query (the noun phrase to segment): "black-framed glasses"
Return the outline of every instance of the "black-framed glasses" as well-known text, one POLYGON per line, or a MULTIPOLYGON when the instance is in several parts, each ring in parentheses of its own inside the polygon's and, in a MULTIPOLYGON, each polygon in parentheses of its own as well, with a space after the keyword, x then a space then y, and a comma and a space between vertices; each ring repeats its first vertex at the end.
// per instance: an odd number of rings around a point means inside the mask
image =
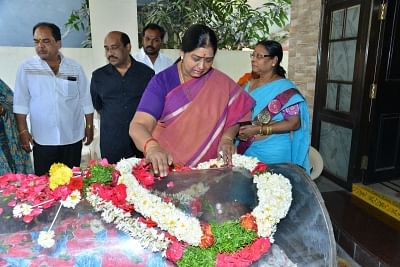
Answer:
POLYGON ((266 57, 272 58, 275 56, 273 55, 268 55, 255 53, 251 53, 250 56, 251 59, 255 58, 258 59, 262 59, 266 57))

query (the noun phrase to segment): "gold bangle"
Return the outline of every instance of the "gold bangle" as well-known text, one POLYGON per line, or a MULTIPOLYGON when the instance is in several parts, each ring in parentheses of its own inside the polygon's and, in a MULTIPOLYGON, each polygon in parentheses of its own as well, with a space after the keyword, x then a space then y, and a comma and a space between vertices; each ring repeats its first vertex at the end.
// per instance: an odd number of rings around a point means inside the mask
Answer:
POLYGON ((20 130, 19 135, 20 135, 25 132, 29 132, 27 131, 29 130, 25 129, 21 131, 20 130))
POLYGON ((263 136, 264 135, 263 130, 263 124, 260 125, 259 135, 263 136))
POLYGON ((91 129, 92 127, 92 125, 91 124, 87 124, 86 127, 87 129, 91 129))
POLYGON ((271 135, 272 133, 272 126, 267 126, 267 134, 265 135, 271 135))

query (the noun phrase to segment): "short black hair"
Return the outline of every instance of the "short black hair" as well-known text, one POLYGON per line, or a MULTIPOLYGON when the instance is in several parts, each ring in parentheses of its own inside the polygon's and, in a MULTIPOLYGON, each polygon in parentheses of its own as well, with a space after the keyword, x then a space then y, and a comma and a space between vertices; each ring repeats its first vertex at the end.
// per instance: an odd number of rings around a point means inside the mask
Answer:
POLYGON ((50 29, 52 33, 52 35, 56 41, 60 41, 61 39, 61 35, 60 28, 56 25, 52 23, 46 22, 38 22, 33 28, 32 34, 34 35, 36 29, 40 27, 46 27, 50 29))
POLYGON ((162 41, 164 38, 165 32, 164 28, 157 24, 153 23, 150 23, 146 25, 143 29, 142 34, 144 38, 145 32, 145 31, 149 29, 154 30, 158 30, 160 33, 160 37, 162 41))

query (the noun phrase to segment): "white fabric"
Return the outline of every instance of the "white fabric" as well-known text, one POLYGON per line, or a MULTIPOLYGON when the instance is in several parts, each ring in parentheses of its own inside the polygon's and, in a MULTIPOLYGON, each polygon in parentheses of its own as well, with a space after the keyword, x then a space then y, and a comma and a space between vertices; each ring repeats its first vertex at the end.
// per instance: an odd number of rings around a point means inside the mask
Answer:
POLYGON ((89 89, 88 80, 80 64, 73 60, 67 58, 60 54, 61 60, 58 73, 56 76, 46 62, 42 60, 36 55, 24 61, 19 67, 17 73, 14 94, 14 104, 13 109, 14 113, 30 115, 31 133, 36 143, 43 145, 63 145, 75 143, 84 138, 84 114, 89 114, 94 112, 89 89))
POLYGON ((143 48, 142 48, 137 52, 132 55, 134 59, 145 64, 154 70, 156 74, 167 68, 172 65, 175 62, 164 54, 160 52, 154 64, 153 64, 151 60, 145 53, 143 48))

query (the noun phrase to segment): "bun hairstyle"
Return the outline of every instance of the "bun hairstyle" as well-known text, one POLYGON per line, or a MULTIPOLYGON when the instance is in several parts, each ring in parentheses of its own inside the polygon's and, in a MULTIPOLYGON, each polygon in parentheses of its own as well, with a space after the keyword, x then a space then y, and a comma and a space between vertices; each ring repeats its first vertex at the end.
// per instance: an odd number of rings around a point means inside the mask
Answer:
POLYGON ((218 46, 217 38, 215 33, 212 29, 205 25, 199 24, 192 24, 186 31, 183 36, 182 41, 181 50, 186 53, 187 52, 191 52, 198 48, 202 48, 211 47, 213 50, 215 56, 218 46))
POLYGON ((284 78, 286 78, 286 71, 280 64, 282 60, 283 56, 283 51, 282 47, 280 43, 272 40, 263 40, 259 42, 258 41, 257 45, 262 45, 268 51, 269 55, 276 56, 278 59, 277 63, 274 68, 274 72, 278 75, 284 78))

